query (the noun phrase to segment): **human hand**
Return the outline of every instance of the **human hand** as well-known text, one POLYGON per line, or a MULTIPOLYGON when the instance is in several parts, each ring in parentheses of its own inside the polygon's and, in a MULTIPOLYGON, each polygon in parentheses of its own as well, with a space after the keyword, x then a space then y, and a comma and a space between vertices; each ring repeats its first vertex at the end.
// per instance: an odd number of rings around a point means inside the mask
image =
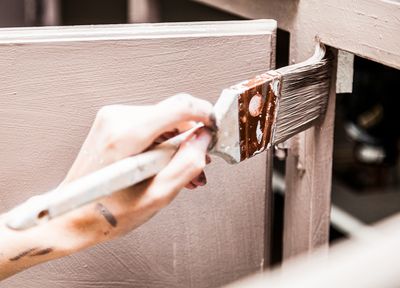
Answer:
MULTIPOLYGON (((168 165, 154 177, 129 188, 114 193, 95 202, 76 209, 35 227, 21 231, 10 230, 4 223, 4 217, 0 217, 0 246, 2 250, 0 257, 0 280, 36 264, 64 256, 96 244, 122 235, 141 225, 161 209, 170 203, 182 188, 186 185, 190 188, 204 184, 201 174, 206 164, 206 152, 212 138, 207 129, 199 128, 192 137, 182 144, 168 165)), ((188 130, 197 122, 201 122, 210 127, 214 127, 213 109, 209 102, 185 94, 181 94, 165 100, 155 105, 143 106, 130 106, 120 105, 106 106, 99 111, 75 161, 61 186, 121 159, 143 152, 154 143, 167 138, 180 131, 188 130)))
MULTIPOLYGON (((212 110, 212 106, 209 102, 184 94, 179 94, 155 105, 147 106, 132 106, 116 105, 103 107, 99 112, 89 133, 72 167, 62 185, 128 156, 134 155, 142 152, 150 147, 194 126, 197 121, 211 127, 215 126, 212 110)), ((206 180, 203 171, 206 161, 206 153, 211 137, 206 130, 200 129, 191 139, 182 145, 168 166, 152 179, 116 193, 97 202, 72 212, 75 216, 69 222, 68 229, 74 230, 79 234, 74 238, 80 238, 81 229, 88 231, 97 231, 92 233, 92 237, 85 237, 84 246, 93 245, 92 240, 100 242, 128 232, 141 224, 170 202, 184 186, 190 189, 204 185, 206 180)))

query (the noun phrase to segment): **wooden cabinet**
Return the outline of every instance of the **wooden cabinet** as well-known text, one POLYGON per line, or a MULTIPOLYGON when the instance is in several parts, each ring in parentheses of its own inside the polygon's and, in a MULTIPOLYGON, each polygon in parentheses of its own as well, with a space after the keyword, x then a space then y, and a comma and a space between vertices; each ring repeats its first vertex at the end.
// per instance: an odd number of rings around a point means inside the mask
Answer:
MULTIPOLYGON (((338 50, 346 51, 385 65, 400 69, 400 3, 396 1, 373 0, 351 1, 343 0, 339 1, 333 0, 324 1, 260 0, 196 0, 196 1, 248 19, 267 18, 277 19, 278 27, 290 33, 290 63, 297 63, 304 60, 311 54, 314 39, 318 38, 321 42, 338 50)), ((332 78, 329 104, 326 115, 318 125, 291 139, 287 145, 289 153, 286 162, 286 182, 283 255, 287 258, 305 252, 309 252, 320 246, 327 247, 328 243, 332 165, 333 131, 335 112, 335 92, 336 72, 332 78)), ((348 74, 353 75, 351 70, 348 74)))
MULTIPOLYGON (((113 103, 136 104, 153 103, 179 92, 187 92, 214 102, 223 88, 274 67, 275 33, 276 26, 290 33, 290 64, 299 62, 312 55, 315 37, 335 50, 343 50, 400 69, 400 5, 398 1, 376 0, 349 1, 241 0, 195 0, 200 3, 249 19, 269 18, 278 20, 196 23, 49 28, 9 29, 0 31, 0 66, 3 72, 0 77, 0 211, 5 211, 30 196, 53 188, 62 180, 88 130, 98 107, 113 103)), ((263 154, 237 166, 230 166, 217 158, 207 169, 209 184, 198 192, 183 191, 175 201, 148 223, 126 237, 60 260, 30 269, 2 283, 3 287, 216 287, 268 267, 270 257, 271 201, 270 181, 271 177, 270 154, 263 154)), ((332 74, 328 112, 316 126, 293 138, 285 144, 289 149, 286 165, 286 182, 283 255, 286 259, 298 254, 328 247, 335 96, 336 73, 332 74)), ((131 10, 130 21, 157 21, 159 15, 154 11, 157 1, 130 0, 131 6, 141 7, 141 19, 131 10)))
MULTIPOLYGON (((97 110, 103 105, 119 103, 130 104, 153 103, 179 92, 186 92, 214 102, 223 88, 270 69, 274 64, 274 50, 276 22, 272 20, 253 21, 185 23, 177 24, 89 26, 5 29, 0 31, 0 66, 3 72, 0 78, 0 208, 3 212, 31 196, 52 189, 63 179, 88 131, 97 110)), ((3 282, 2 287, 192 287, 217 287, 254 272, 261 271, 266 263, 264 254, 269 243, 265 233, 266 220, 265 209, 269 195, 269 167, 264 154, 237 166, 231 166, 216 158, 207 169, 209 185, 197 191, 183 191, 175 201, 146 224, 125 237, 59 260, 32 268, 3 282)))

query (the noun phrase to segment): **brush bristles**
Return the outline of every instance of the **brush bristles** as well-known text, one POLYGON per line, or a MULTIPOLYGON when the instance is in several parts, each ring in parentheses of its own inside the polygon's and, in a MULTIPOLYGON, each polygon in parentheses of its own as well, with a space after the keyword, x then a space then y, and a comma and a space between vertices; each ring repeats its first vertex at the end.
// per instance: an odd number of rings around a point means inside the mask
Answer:
POLYGON ((277 124, 275 130, 274 144, 280 143, 294 135, 310 127, 316 119, 325 113, 327 105, 328 99, 331 70, 331 56, 326 57, 324 46, 317 50, 313 57, 304 62, 294 65, 285 67, 277 70, 282 76, 281 99, 280 97, 277 119, 277 124))

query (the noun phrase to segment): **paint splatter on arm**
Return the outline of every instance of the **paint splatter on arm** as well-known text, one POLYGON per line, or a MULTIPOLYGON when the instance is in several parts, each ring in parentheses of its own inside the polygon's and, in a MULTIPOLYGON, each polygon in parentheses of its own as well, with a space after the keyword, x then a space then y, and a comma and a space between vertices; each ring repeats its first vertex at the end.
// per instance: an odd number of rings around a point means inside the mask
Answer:
POLYGON ((96 209, 105 219, 112 227, 117 227, 118 222, 114 215, 102 204, 101 203, 97 203, 96 205, 96 209))
POLYGON ((30 248, 9 259, 11 261, 17 261, 26 256, 32 257, 45 255, 51 253, 53 250, 53 248, 46 248, 42 249, 38 248, 30 248))
POLYGON ((48 254, 52 252, 53 252, 53 248, 44 248, 46 249, 42 249, 35 251, 34 251, 28 255, 31 257, 40 256, 48 254))
POLYGON ((28 249, 24 251, 9 259, 11 261, 17 261, 26 256, 37 249, 38 248, 31 248, 29 249, 28 249))

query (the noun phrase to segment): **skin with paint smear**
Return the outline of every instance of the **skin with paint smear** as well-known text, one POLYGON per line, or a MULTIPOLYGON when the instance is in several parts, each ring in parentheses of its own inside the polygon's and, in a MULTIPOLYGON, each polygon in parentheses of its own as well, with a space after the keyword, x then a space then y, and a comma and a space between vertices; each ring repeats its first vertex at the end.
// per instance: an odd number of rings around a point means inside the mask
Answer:
MULTIPOLYGON (((192 137, 182 144, 167 167, 154 177, 129 188, 120 191, 70 212, 41 225, 26 230, 16 231, 7 228, 4 222, 5 215, 0 215, 0 279, 4 279, 34 265, 71 254, 102 242, 124 235, 144 223, 172 201, 183 187, 193 189, 206 184, 205 174, 202 170, 209 161, 207 149, 211 140, 211 136, 208 129, 199 129, 192 137)), ((98 113, 83 145, 61 186, 119 160, 142 152, 156 144, 192 127, 199 121, 212 128, 215 126, 211 103, 185 94, 179 94, 155 105, 147 106, 135 106, 115 105, 103 107, 98 113)))

